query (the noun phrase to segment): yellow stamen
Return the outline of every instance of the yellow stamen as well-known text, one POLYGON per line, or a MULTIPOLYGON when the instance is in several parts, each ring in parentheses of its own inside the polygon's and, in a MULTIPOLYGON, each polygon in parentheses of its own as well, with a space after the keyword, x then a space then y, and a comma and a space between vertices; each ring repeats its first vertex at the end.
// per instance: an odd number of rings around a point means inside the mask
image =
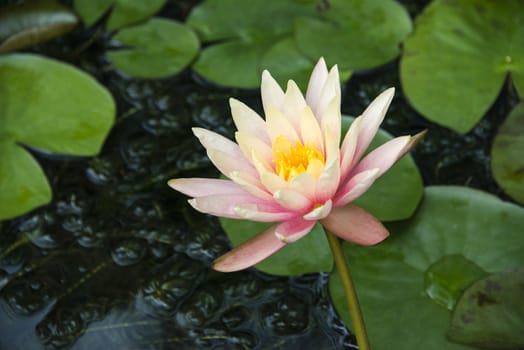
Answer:
POLYGON ((274 141, 272 146, 273 158, 273 162, 275 166, 275 173, 287 181, 302 173, 307 172, 316 178, 318 178, 325 165, 324 155, 316 148, 314 142, 303 144, 297 140, 294 146, 285 136, 278 136, 274 141))

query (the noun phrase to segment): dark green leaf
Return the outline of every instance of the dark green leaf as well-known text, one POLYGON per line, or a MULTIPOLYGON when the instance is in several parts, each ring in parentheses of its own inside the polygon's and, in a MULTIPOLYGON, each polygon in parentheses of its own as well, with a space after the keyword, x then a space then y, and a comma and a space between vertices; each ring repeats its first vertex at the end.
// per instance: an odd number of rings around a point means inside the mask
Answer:
POLYGON ((107 23, 107 29, 111 31, 125 26, 131 24, 139 22, 147 19, 161 9, 165 5, 165 0, 150 0, 146 1, 140 0, 74 0, 74 6, 86 25, 91 25, 99 19, 105 12, 111 8, 111 13, 107 23))
POLYGON ((511 0, 434 0, 416 20, 414 34, 406 40, 401 63, 401 81, 406 95, 413 106, 428 119, 463 133, 468 131, 478 122, 495 100, 508 73, 510 73, 520 94, 524 96, 524 13, 524 2, 511 0))
POLYGON ((67 7, 50 0, 43 0, 24 3, 19 3, 0 8, 0 53, 17 50, 43 42, 68 32, 76 26, 77 22, 77 18, 67 7))
POLYGON ((412 27, 410 18, 404 7, 394 1, 384 0, 363 1, 359 0, 331 0, 327 9, 320 13, 320 18, 303 17, 296 20, 295 35, 299 49, 312 60, 316 60, 322 55, 330 62, 337 63, 343 69, 350 70, 369 69, 383 64, 395 58, 400 52, 400 44, 410 32, 412 27))
MULTIPOLYGON (((432 288, 426 289, 425 280, 427 271, 439 271, 439 285, 448 290, 451 296, 457 286, 467 284, 476 273, 477 268, 471 268, 472 264, 489 273, 511 269, 524 265, 524 251, 522 232, 519 228, 524 226, 524 208, 504 202, 489 194, 468 188, 449 186, 436 186, 426 188, 424 199, 414 216, 408 220, 388 224, 392 236, 376 246, 364 247, 343 243, 363 311, 373 349, 436 350, 466 350, 464 346, 448 342, 445 334, 451 318, 450 311, 437 300, 432 299, 432 288), (460 265, 459 274, 445 267, 447 258, 456 259, 457 255, 470 262, 460 265), (435 270, 435 263, 443 265, 435 270)), ((340 278, 336 272, 330 279, 330 291, 335 307, 349 326, 350 319, 340 283, 340 278)))
POLYGON ((524 103, 520 102, 512 111, 504 122, 500 127, 492 145, 491 156, 491 164, 493 174, 496 180, 506 193, 513 197, 517 201, 524 204, 524 158, 523 154, 524 146, 524 103))
POLYGON ((142 78, 157 78, 175 74, 186 67, 198 53, 199 43, 198 39, 191 29, 181 23, 167 19, 153 18, 143 24, 122 29, 113 37, 127 48, 108 52, 107 55, 117 68, 129 75, 142 78))

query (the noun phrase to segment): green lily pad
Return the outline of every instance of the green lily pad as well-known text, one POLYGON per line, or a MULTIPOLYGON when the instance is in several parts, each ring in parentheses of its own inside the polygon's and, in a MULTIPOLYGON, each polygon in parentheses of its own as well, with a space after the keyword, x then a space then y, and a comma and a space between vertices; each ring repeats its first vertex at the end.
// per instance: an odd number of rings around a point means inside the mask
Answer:
POLYGON ((78 22, 74 13, 66 7, 53 1, 48 0, 9 5, 0 9, 0 53, 12 51, 31 46, 48 40, 68 32, 74 28, 78 22))
MULTIPOLYGON (((405 156, 388 171, 374 183, 368 191, 353 203, 369 211, 381 221, 389 221, 405 219, 410 217, 414 212, 422 198, 423 194, 423 184, 421 176, 415 163, 412 157, 409 154, 405 156)), ((392 139, 392 135, 380 128, 368 149, 371 150, 392 139)), ((342 134, 344 136, 354 118, 343 116, 342 121, 342 134)))
POLYGON ((524 203, 524 158, 522 152, 524 149, 524 103, 520 102, 512 111, 504 122, 500 127, 492 145, 491 154, 491 165, 493 174, 496 180, 506 193, 511 196, 520 203, 524 203))
POLYGON ((403 6, 395 1, 385 0, 362 1, 358 0, 330 0, 326 9, 320 12, 320 18, 303 17, 296 20, 295 31, 295 36, 299 50, 312 60, 316 60, 319 56, 324 56, 328 62, 338 63, 342 69, 361 70, 379 66, 397 57, 400 53, 400 44, 412 30, 412 24, 409 15, 403 6))
POLYGON ((0 219, 13 218, 51 200, 51 194, 48 183, 37 163, 22 146, 28 146, 38 149, 69 155, 89 156, 98 153, 114 121, 115 105, 109 92, 88 75, 64 63, 31 54, 12 54, 0 56, 0 100, 5 102, 0 105, 0 163, 0 219))
POLYGON ((185 68, 194 58, 197 54, 199 49, 199 42, 197 37, 190 28, 179 22, 165 19, 153 18, 142 24, 122 29, 114 36, 114 40, 124 44, 125 48, 107 53, 108 57, 118 69, 132 76, 142 78, 159 78, 174 74, 185 68))
MULTIPOLYGON (((375 247, 363 247, 344 243, 344 248, 360 301, 373 349, 438 350, 464 350, 470 348, 452 343, 445 338, 451 317, 450 311, 437 300, 432 299, 431 289, 427 290, 426 274, 429 269, 435 271, 434 264, 442 265, 438 268, 439 279, 432 283, 439 283, 441 288, 448 288, 451 296, 456 285, 472 280, 479 270, 470 266, 474 264, 488 273, 511 269, 524 265, 524 251, 522 230, 518 229, 524 225, 524 208, 500 200, 489 194, 468 188, 452 186, 434 186, 426 188, 423 202, 412 219, 388 224, 392 236, 375 247), (443 263, 446 258, 459 255, 471 263, 455 265, 443 263), (453 271, 446 272, 444 264, 453 271)), ((333 273, 330 282, 330 291, 335 307, 349 326, 350 322, 338 273, 333 273)))
POLYGON ((146 1, 140 0, 74 0, 74 7, 87 26, 91 25, 101 18, 104 13, 111 9, 111 13, 107 23, 107 29, 111 31, 125 26, 145 20, 160 10, 164 5, 166 0, 150 0, 146 1))
POLYGON ((481 118, 493 103, 509 72, 520 95, 524 97, 524 25, 524 2, 509 0, 492 1, 488 0, 434 0, 416 19, 414 34, 406 40, 400 66, 401 80, 406 95, 412 105, 428 119, 462 133, 469 131, 481 118))
MULTIPOLYGON (((196 72, 208 80, 215 83, 228 86, 244 88, 257 88, 260 84, 260 75, 263 70, 272 67, 282 68, 282 73, 277 68, 277 73, 287 79, 303 80, 304 71, 307 60, 294 50, 288 40, 292 40, 293 24, 293 18, 303 15, 313 15, 315 7, 313 3, 304 3, 293 1, 265 0, 240 1, 230 0, 208 0, 193 8, 187 20, 187 24, 191 26, 197 33, 202 41, 216 43, 205 48, 193 66, 196 72), (297 67, 289 63, 281 64, 287 58, 299 59, 297 67)), ((309 73, 314 65, 310 64, 309 73)), ((312 61, 317 61, 320 56, 312 61)))
MULTIPOLYGON (((287 245, 279 251, 255 266, 258 269, 264 272, 275 275, 297 275, 320 272, 328 272, 332 270, 333 266, 333 259, 325 233, 321 225, 317 224, 309 234, 297 241, 287 245)), ((221 225, 234 246, 238 245, 243 242, 268 228, 271 224, 240 220, 230 219, 220 217, 221 225)))
POLYGON ((456 306, 448 333, 448 337, 453 341, 469 345, 490 349, 514 349, 524 347, 524 300, 524 268, 520 268, 513 271, 493 274, 476 282, 466 290, 456 306))

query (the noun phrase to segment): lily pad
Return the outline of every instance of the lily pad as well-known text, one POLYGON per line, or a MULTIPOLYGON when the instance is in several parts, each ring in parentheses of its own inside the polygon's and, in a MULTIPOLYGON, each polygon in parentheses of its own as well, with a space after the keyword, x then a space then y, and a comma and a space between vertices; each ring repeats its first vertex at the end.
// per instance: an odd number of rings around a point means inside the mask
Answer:
POLYGON ((14 4, 0 8, 0 53, 12 51, 31 46, 48 40, 68 32, 74 28, 78 22, 74 13, 66 7, 54 1, 46 0, 48 1, 38 1, 14 4))
POLYGON ((69 155, 89 156, 98 153, 114 121, 115 105, 109 92, 88 75, 71 66, 54 60, 31 54, 12 54, 0 56, 0 100, 5 102, 0 105, 0 184, 0 219, 13 218, 51 200, 50 188, 38 164, 25 149, 24 146, 69 155))
POLYGON ((513 271, 496 273, 478 281, 468 288, 458 303, 454 312, 448 336, 451 340, 465 344, 490 349, 514 349, 524 347, 524 302, 524 268, 520 268, 513 271))
MULTIPOLYGON (((480 269, 490 273, 512 269, 524 265, 524 247, 522 243, 524 237, 520 229, 524 224, 524 208, 502 201, 487 193, 463 187, 451 186, 433 186, 426 188, 424 198, 416 213, 410 220, 388 224, 392 236, 375 247, 363 247, 344 243, 344 248, 360 300, 373 349, 438 350, 464 350, 470 348, 447 341, 446 334, 451 317, 450 311, 437 300, 433 300, 425 282, 426 274, 436 263, 440 264, 438 282, 441 288, 450 288, 451 296, 456 285, 472 279, 466 276, 476 276, 480 269), (452 271, 446 273, 442 261, 457 254, 468 260, 469 264, 447 265, 452 271), (473 263, 479 268, 470 268, 473 263)), ((330 291, 334 305, 349 326, 350 320, 338 273, 333 273, 330 280, 330 291)))
POLYGON ((127 25, 139 22, 147 19, 161 9, 164 5, 166 0, 150 0, 146 1, 140 0, 74 0, 74 7, 87 26, 94 24, 105 13, 111 9, 111 13, 107 22, 107 28, 109 31, 123 27, 127 25))
POLYGON ((107 53, 108 58, 113 62, 116 67, 125 73, 135 77, 144 78, 159 78, 174 74, 185 68, 194 58, 197 54, 199 49, 199 42, 197 37, 190 28, 179 22, 165 19, 153 18, 142 24, 120 30, 113 38, 125 46, 125 48, 107 53))
POLYGON ((275 64, 284 69, 281 74, 288 79, 303 78, 302 68, 306 61, 295 52, 291 52, 287 40, 292 40, 293 24, 293 19, 302 15, 314 15, 315 4, 292 1, 264 0, 240 1, 230 0, 207 0, 194 8, 186 21, 197 33, 202 41, 214 43, 203 50, 198 60, 193 66, 196 72, 208 80, 215 83, 228 86, 244 88, 257 88, 260 84, 260 73, 274 62, 280 62, 291 55, 293 58, 300 57, 299 66, 275 64), (283 57, 276 57, 280 53, 283 57))
POLYGON ((342 69, 361 70, 379 66, 397 57, 400 53, 400 44, 412 30, 412 24, 409 15, 403 6, 395 1, 387 0, 374 0, 370 1, 352 0, 329 0, 327 8, 320 12, 320 18, 304 17, 297 19, 295 23, 295 37, 300 51, 314 61, 323 55, 329 62, 338 63, 342 69))
POLYGON ((506 193, 511 196, 520 203, 524 203, 524 159, 523 155, 524 145, 524 103, 520 102, 512 111, 504 122, 500 127, 494 140, 491 152, 491 164, 493 174, 496 180, 506 193))
MULTIPOLYGON (((405 219, 411 217, 422 198, 423 194, 423 184, 421 176, 417 167, 412 157, 409 154, 405 156, 388 171, 374 183, 368 191, 353 203, 369 211, 381 221, 389 221, 405 219)), ((380 128, 368 149, 371 150, 392 139, 392 135, 380 128)), ((345 134, 354 118, 343 116, 342 121, 342 134, 345 134)))
POLYGON ((524 96, 524 21, 524 2, 509 0, 492 1, 488 0, 434 0, 416 19, 414 34, 406 40, 400 66, 401 80, 406 95, 412 105, 428 119, 462 133, 469 131, 481 118, 494 102, 509 72, 520 96, 524 96))
MULTIPOLYGON (((321 225, 317 224, 309 234, 297 241, 289 244, 279 251, 255 266, 258 269, 264 272, 275 275, 297 275, 320 272, 328 272, 332 270, 333 266, 333 259, 325 233, 321 225)), ((243 242, 268 228, 271 224, 224 218, 220 218, 221 224, 233 245, 238 245, 243 242)))

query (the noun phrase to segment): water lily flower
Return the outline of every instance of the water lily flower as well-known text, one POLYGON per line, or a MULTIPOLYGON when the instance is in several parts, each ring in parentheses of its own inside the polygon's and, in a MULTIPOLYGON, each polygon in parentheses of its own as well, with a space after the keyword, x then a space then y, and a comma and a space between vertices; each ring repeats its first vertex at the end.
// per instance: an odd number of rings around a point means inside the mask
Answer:
POLYGON ((376 134, 394 94, 393 87, 381 93, 351 125, 341 144, 341 99, 339 75, 336 64, 329 72, 324 60, 320 59, 313 71, 304 97, 295 82, 290 79, 285 93, 267 70, 262 73, 261 92, 265 119, 240 101, 232 98, 230 104, 233 120, 238 130, 235 134, 236 143, 212 131, 193 127, 193 132, 207 151, 208 158, 229 179, 185 178, 169 180, 169 186, 193 198, 188 201, 197 211, 223 217, 276 223, 270 227, 214 261, 213 269, 226 272, 239 270, 252 266, 309 233, 317 222, 342 239, 363 245, 373 245, 385 239, 389 234, 386 228, 370 213, 350 203, 360 196, 386 171, 415 144, 422 134, 394 138, 365 155, 365 151, 376 134))

